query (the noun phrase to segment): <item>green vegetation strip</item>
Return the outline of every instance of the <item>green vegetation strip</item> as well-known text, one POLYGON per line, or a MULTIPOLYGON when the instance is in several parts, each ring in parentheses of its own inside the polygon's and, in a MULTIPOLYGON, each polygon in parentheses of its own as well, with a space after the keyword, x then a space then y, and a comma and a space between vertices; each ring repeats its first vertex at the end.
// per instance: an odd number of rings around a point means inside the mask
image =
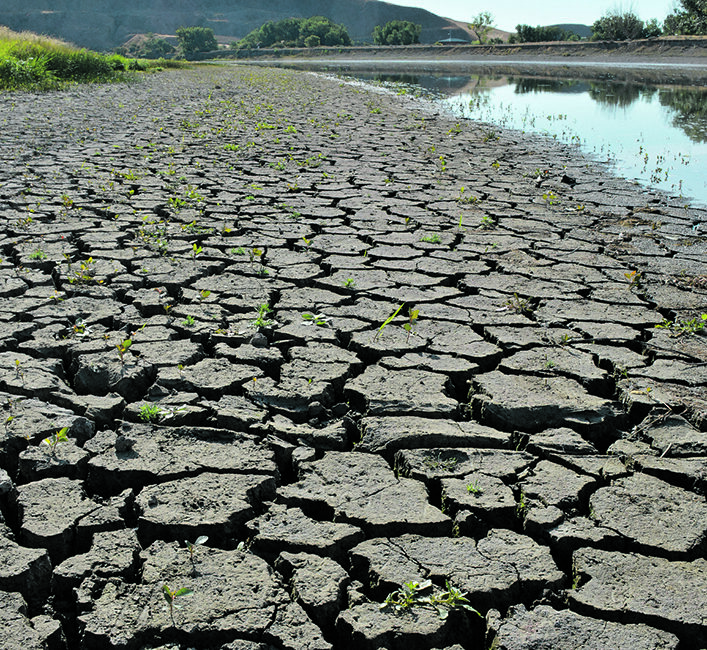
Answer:
POLYGON ((26 32, 19 33, 0 26, 0 90, 50 90, 59 88, 69 83, 89 83, 127 80, 130 72, 151 70, 185 64, 162 59, 154 61, 129 59, 116 54, 104 55, 84 49, 77 48, 63 41, 26 32))

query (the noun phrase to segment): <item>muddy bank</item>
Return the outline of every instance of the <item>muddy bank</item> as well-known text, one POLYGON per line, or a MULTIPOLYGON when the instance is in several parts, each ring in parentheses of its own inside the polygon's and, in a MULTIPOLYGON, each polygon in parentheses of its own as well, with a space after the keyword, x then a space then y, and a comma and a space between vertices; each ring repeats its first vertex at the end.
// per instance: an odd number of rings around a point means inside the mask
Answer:
POLYGON ((605 647, 697 649, 706 643, 707 344, 701 314, 707 312, 706 212, 608 175, 603 168, 545 140, 449 119, 414 100, 293 71, 235 67, 166 72, 136 85, 86 88, 40 96, 17 94, 0 98, 4 166, 0 172, 1 280, 0 396, 4 425, 0 431, 0 596, 9 648, 265 648, 574 648, 590 635, 605 647))

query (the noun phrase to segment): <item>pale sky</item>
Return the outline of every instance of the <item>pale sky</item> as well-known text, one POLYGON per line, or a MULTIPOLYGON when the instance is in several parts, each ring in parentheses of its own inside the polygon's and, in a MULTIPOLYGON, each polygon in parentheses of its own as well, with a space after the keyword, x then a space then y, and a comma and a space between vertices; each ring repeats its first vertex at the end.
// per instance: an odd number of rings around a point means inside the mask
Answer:
POLYGON ((462 21, 467 21, 482 11, 489 11, 494 18, 495 26, 506 31, 515 31, 516 24, 527 24, 532 26, 568 23, 577 23, 590 25, 610 10, 631 11, 645 21, 653 17, 661 21, 671 12, 676 4, 675 0, 591 0, 542 0, 538 1, 518 0, 386 0, 394 4, 422 8, 444 17, 462 21))

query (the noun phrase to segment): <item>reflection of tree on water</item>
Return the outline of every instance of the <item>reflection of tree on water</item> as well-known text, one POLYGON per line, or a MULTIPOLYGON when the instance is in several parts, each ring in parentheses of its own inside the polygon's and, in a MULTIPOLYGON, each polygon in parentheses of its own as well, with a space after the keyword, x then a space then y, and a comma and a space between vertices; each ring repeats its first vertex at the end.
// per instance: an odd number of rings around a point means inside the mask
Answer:
POLYGON ((672 122, 675 127, 679 128, 694 142, 702 143, 707 142, 707 89, 701 88, 669 88, 667 89, 660 89, 658 97, 661 105, 673 109, 672 122))
POLYGON ((643 84, 629 83, 622 83, 599 81, 590 82, 589 95, 596 102, 606 106, 613 106, 623 108, 628 107, 640 98, 651 99, 657 90, 655 87, 643 84))
POLYGON ((543 92, 570 93, 582 93, 588 91, 589 85, 586 81, 561 79, 551 79, 539 77, 522 77, 520 78, 509 78, 509 81, 515 83, 514 93, 521 94, 543 92))

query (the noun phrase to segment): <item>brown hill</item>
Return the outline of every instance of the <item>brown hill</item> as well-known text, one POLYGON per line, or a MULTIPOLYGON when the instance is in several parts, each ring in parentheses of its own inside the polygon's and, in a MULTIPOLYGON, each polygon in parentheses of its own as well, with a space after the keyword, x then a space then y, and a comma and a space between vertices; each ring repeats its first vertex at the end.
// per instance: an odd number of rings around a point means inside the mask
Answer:
POLYGON ((181 26, 210 26, 218 36, 241 37, 269 20, 275 21, 290 17, 306 17, 322 15, 346 26, 353 41, 370 41, 374 26, 393 20, 408 20, 422 25, 421 42, 431 43, 452 36, 456 38, 468 38, 467 34, 454 22, 422 9, 404 7, 376 0, 253 0, 124 0, 120 2, 105 0, 2 0, 0 7, 0 23, 18 31, 28 30, 58 37, 100 51, 110 50, 122 44, 136 34, 150 32, 172 35, 181 26))

